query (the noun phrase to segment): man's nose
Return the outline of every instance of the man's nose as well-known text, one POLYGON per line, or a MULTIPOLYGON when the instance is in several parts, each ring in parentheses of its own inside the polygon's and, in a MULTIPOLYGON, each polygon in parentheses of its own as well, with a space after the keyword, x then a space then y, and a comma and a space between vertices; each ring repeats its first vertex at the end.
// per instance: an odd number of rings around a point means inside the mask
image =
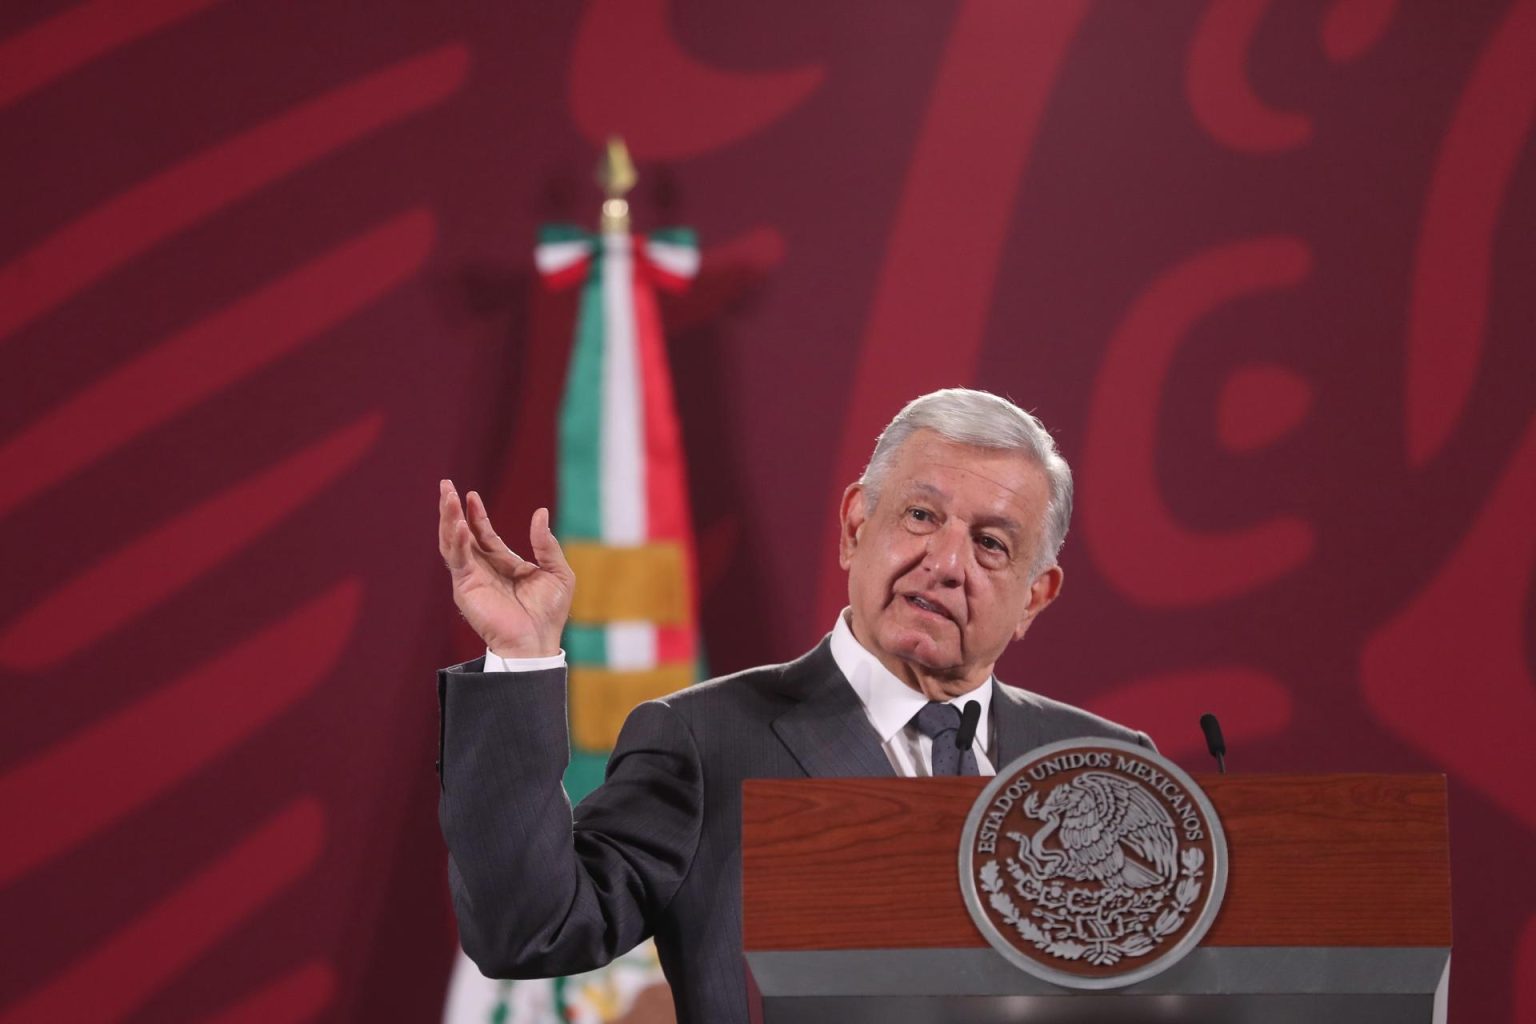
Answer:
POLYGON ((928 541, 923 568, 931 574, 938 585, 946 587, 957 587, 963 585, 970 555, 970 544, 968 534, 962 529, 956 529, 945 526, 928 535, 928 541))

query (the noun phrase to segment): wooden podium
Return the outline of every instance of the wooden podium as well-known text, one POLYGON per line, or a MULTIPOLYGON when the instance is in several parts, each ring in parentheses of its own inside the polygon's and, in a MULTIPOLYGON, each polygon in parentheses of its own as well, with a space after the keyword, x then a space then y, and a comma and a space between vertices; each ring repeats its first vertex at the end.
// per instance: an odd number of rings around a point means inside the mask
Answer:
POLYGON ((1224 904, 1200 946, 1164 973, 1125 988, 1094 992, 1068 991, 1010 966, 980 935, 962 901, 956 860, 966 815, 987 778, 752 780, 743 793, 743 933, 756 1021, 851 1024, 855 1022, 1185 1022, 1217 1024, 1441 1022, 1445 1019, 1451 936, 1445 782, 1440 775, 1195 775, 1225 826, 1231 866, 1224 904))

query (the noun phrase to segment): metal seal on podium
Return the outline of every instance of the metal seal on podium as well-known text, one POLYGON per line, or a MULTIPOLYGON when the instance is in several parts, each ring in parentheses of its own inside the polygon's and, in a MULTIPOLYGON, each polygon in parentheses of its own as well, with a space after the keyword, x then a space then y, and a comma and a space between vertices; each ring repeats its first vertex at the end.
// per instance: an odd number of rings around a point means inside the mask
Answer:
POLYGON ((1227 882, 1228 862, 1225 835, 1209 799, 1185 772, 1152 750, 1121 741, 1083 737, 1037 748, 1002 769, 976 800, 965 824, 959 855, 960 884, 971 917, 990 944, 1014 965, 1041 979, 1073 989, 1109 989, 1145 980, 1171 967, 1197 946, 1218 913, 1227 882))

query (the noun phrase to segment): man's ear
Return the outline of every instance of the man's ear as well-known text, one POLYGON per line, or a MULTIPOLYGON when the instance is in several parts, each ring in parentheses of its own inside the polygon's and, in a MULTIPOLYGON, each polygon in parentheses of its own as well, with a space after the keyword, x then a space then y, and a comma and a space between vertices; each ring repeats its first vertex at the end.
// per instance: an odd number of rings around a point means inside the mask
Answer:
POLYGON ((848 569, 859 539, 859 533, 867 519, 866 500, 864 489, 860 483, 853 483, 846 488, 840 506, 839 565, 844 570, 848 569))
POLYGON ((1034 621, 1059 595, 1064 579, 1064 573, 1059 565, 1052 565, 1039 573, 1031 584, 1029 602, 1022 618, 1013 635, 1014 640, 1021 639, 1034 621))

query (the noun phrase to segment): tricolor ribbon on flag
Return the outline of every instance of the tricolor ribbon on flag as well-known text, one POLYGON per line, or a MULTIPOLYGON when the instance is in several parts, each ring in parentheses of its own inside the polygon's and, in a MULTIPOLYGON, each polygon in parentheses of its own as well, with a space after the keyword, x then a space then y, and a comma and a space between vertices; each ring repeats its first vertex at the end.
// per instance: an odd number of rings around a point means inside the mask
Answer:
POLYGON ((556 530, 579 583, 564 641, 569 665, 569 697, 573 745, 580 751, 607 753, 632 706, 695 682, 698 654, 693 535, 688 503, 685 463, 655 289, 679 290, 698 273, 699 257, 692 231, 674 230, 634 236, 621 231, 596 234, 555 226, 542 231, 535 261, 546 284, 556 288, 582 282, 569 372, 560 417, 556 530))
MULTIPOLYGON (((555 530, 579 583, 563 642, 567 657, 572 759, 564 781, 573 803, 600 783, 608 755, 630 710, 637 704, 690 685, 700 676, 695 558, 685 462, 656 296, 657 289, 680 290, 698 273, 699 255, 692 231, 678 229, 636 236, 620 229, 596 234, 569 227, 546 227, 541 233, 534 260, 547 288, 581 287, 570 366, 559 419, 559 459, 555 530)), ((596 971, 566 980, 497 982, 485 979, 460 951, 445 1009, 444 1024, 598 1024, 625 1016, 645 989, 665 983, 651 942, 596 971)))

